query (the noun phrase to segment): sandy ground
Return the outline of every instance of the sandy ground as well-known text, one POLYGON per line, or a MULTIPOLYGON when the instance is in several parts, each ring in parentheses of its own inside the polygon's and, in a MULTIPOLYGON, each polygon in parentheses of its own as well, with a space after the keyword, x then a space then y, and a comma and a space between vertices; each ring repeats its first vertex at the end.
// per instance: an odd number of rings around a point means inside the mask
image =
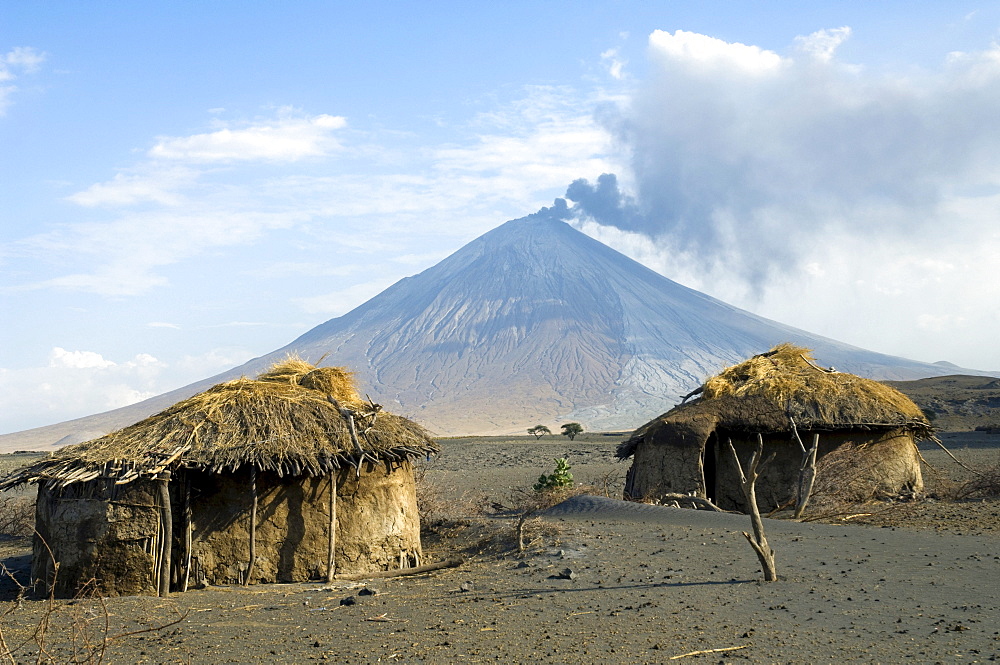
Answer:
MULTIPOLYGON (((24 600, 18 608, 8 603, 1 625, 16 662, 36 662, 39 623, 49 614, 44 647, 54 663, 87 656, 85 642, 102 649, 105 637, 181 619, 164 629, 108 641, 105 661, 147 663, 305 662, 315 660, 358 663, 546 662, 561 663, 759 662, 800 663, 990 662, 1000 658, 1000 554, 1000 501, 880 502, 850 514, 871 513, 831 524, 767 520, 768 537, 777 553, 779 582, 763 583, 755 556, 739 532, 749 527, 747 517, 640 505, 591 496, 575 497, 530 525, 531 545, 523 556, 510 549, 513 518, 483 518, 477 509, 497 503, 509 505, 544 472, 552 472, 554 457, 569 457, 575 478, 617 495, 627 467, 610 458, 617 438, 592 435, 579 438, 445 440, 442 455, 426 464, 425 479, 442 522, 425 540, 425 561, 462 553, 470 558, 462 567, 408 578, 354 582, 210 588, 164 598, 118 598, 55 603, 50 613, 44 600, 24 600)), ((1000 439, 957 434, 945 440, 970 467, 997 462, 1000 439)), ((966 473, 939 451, 925 447, 924 456, 939 472, 928 489, 961 483, 966 473)), ((2 555, 7 566, 21 570, 27 562, 23 543, 6 542, 2 555)), ((10 582, 0 589, 10 599, 10 582)))

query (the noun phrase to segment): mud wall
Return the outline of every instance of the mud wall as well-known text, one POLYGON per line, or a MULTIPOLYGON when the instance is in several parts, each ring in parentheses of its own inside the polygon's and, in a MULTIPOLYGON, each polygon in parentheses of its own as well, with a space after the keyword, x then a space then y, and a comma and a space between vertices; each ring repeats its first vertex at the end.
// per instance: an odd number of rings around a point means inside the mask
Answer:
MULTIPOLYGON (((636 500, 654 500, 668 493, 681 493, 710 498, 723 509, 747 511, 738 479, 740 478, 727 444, 730 439, 745 469, 757 445, 756 435, 719 433, 705 437, 700 445, 693 445, 690 436, 678 444, 654 438, 637 446, 626 481, 625 497, 636 500)), ((899 430, 886 433, 862 432, 821 432, 818 460, 833 451, 849 445, 855 458, 850 466, 854 479, 869 483, 873 490, 892 494, 907 489, 919 491, 923 486, 918 453, 911 434, 899 430)), ((760 469, 756 492, 759 509, 766 512, 795 499, 802 454, 799 446, 788 433, 764 436, 765 458, 775 457, 760 469)), ((800 434, 807 447, 812 441, 812 433, 804 432, 800 434)))
POLYGON ((646 441, 635 448, 632 465, 626 479, 625 498, 631 500, 655 500, 663 495, 672 493, 693 494, 700 497, 706 497, 702 464, 702 447, 698 445, 657 445, 646 441))
MULTIPOLYGON (((419 523, 411 464, 407 463, 391 467, 381 463, 364 465, 359 478, 353 469, 342 469, 337 475, 336 573, 360 573, 399 568, 401 554, 406 565, 413 565, 420 557, 419 523)), ((327 569, 330 514, 330 478, 281 478, 269 472, 257 476, 258 506, 254 565, 250 573, 250 583, 289 582, 324 579, 327 569)), ((191 584, 235 584, 244 582, 249 561, 250 517, 252 500, 249 469, 225 476, 191 473, 192 533, 192 565, 191 584)), ((175 566, 182 567, 184 523, 175 521, 175 566)))
MULTIPOLYGON (((100 480, 72 485, 62 490, 39 489, 31 576, 47 589, 53 585, 59 596, 71 596, 87 586, 104 595, 156 594, 161 534, 156 482, 142 480, 119 486, 100 480)), ((173 522, 171 550, 171 589, 180 589, 188 563, 187 515, 190 508, 190 572, 187 585, 244 583, 248 570, 252 495, 249 468, 225 476, 180 469, 169 483, 173 522)), ((362 573, 418 565, 421 554, 418 514, 412 468, 408 462, 400 464, 370 463, 362 466, 360 475, 353 469, 343 469, 337 474, 336 529, 336 573, 362 573)), ((305 581, 326 578, 330 524, 331 477, 282 478, 273 473, 259 473, 255 561, 249 576, 252 583, 305 581)))
POLYGON ((123 486, 110 485, 102 481, 72 485, 62 490, 39 489, 36 511, 36 527, 32 563, 32 579, 46 590, 52 586, 58 596, 72 596, 83 590, 93 590, 104 595, 154 594, 154 556, 159 540, 159 515, 152 483, 139 481, 123 486), (59 564, 57 573, 54 564, 57 560, 59 564))

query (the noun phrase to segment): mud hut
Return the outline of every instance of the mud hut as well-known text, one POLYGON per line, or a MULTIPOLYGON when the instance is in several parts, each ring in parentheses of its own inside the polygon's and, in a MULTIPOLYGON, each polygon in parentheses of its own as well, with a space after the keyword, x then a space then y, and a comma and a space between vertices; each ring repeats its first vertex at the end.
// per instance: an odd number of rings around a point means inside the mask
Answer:
POLYGON ((67 447, 1 481, 0 490, 31 482, 39 484, 32 577, 64 596, 89 585, 107 595, 156 594, 206 584, 239 584, 332 579, 335 573, 364 573, 418 565, 421 554, 418 516, 411 460, 439 450, 422 427, 360 398, 347 372, 338 368, 317 368, 293 357, 253 379, 242 378, 215 386, 143 421, 94 440, 67 447))
POLYGON ((764 438, 764 459, 775 456, 762 470, 757 485, 757 501, 764 511, 795 501, 804 447, 811 447, 814 435, 819 435, 818 460, 834 451, 851 456, 850 468, 875 490, 892 493, 923 488, 917 441, 933 437, 933 430, 919 408, 905 395, 882 383, 818 366, 807 349, 785 344, 727 369, 708 380, 691 395, 698 398, 684 402, 636 430, 617 450, 618 459, 634 458, 626 477, 625 498, 654 500, 669 494, 691 494, 714 501, 721 508, 745 510, 738 474, 729 449, 730 440, 745 466, 756 448, 758 433, 764 438))

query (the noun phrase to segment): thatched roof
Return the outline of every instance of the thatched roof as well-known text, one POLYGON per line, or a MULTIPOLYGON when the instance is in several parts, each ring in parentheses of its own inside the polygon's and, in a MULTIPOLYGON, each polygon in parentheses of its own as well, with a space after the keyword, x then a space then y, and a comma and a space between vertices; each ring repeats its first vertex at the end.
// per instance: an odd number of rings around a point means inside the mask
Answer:
POLYGON ((317 367, 292 357, 253 379, 241 378, 215 386, 142 421, 99 438, 62 449, 0 481, 0 490, 33 481, 64 485, 106 477, 122 484, 140 477, 150 477, 166 469, 180 467, 227 473, 247 465, 285 475, 320 475, 347 465, 358 467, 364 460, 399 461, 438 452, 438 447, 422 427, 405 418, 380 411, 359 397, 349 373, 341 368, 317 367), (356 412, 357 446, 352 439, 347 420, 328 397, 338 402, 341 408, 356 412))
POLYGON ((905 395, 884 383, 817 366, 808 349, 789 344, 780 344, 770 351, 728 368, 707 380, 701 387, 698 399, 681 404, 638 429, 618 447, 617 456, 622 459, 631 456, 639 442, 661 428, 675 429, 680 434, 689 431, 711 431, 718 428, 735 433, 773 433, 790 431, 792 418, 799 431, 889 430, 900 429, 912 431, 918 439, 933 437, 933 429, 920 409, 905 395))

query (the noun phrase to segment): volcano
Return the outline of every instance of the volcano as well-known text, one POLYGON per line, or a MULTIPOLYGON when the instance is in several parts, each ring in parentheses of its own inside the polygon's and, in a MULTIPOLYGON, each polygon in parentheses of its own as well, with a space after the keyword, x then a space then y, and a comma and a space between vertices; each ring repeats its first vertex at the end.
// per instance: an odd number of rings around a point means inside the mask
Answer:
POLYGON ((924 363, 867 351, 760 317, 678 284, 589 237, 544 211, 499 226, 420 274, 402 280, 350 312, 313 328, 286 346, 222 374, 122 409, 44 428, 49 443, 74 440, 74 432, 101 432, 137 421, 215 383, 242 375, 252 376, 292 352, 313 363, 345 366, 354 371, 361 389, 390 411, 416 419, 437 434, 523 433, 528 426, 576 421, 589 430, 631 429, 668 409, 718 370, 785 341, 811 348, 819 363, 871 378, 903 380, 957 373, 953 366, 924 363))

